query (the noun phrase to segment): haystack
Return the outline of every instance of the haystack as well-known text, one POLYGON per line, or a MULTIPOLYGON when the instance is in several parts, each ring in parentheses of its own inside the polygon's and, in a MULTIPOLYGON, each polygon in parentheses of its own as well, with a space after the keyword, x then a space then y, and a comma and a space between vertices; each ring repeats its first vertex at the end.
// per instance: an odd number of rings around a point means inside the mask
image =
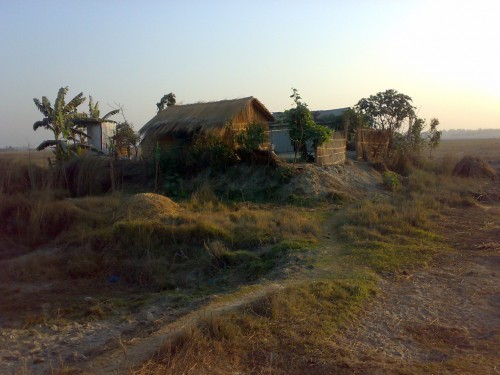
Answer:
POLYGON ((174 217, 178 216, 181 210, 178 204, 167 197, 158 194, 148 193, 141 193, 133 196, 128 199, 121 208, 119 214, 119 218, 138 219, 157 219, 169 217, 174 217))
POLYGON ((466 155, 456 164, 452 172, 453 175, 456 176, 472 178, 487 178, 493 180, 498 178, 497 172, 486 162, 480 158, 472 156, 466 155))

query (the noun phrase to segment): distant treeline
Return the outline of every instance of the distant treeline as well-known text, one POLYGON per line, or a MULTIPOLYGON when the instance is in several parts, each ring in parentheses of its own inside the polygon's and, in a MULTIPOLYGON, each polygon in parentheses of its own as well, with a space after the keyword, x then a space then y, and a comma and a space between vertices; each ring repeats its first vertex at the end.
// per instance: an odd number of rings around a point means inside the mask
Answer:
POLYGON ((481 139, 496 138, 500 138, 500 129, 477 129, 473 130, 469 129, 451 129, 449 130, 443 130, 441 138, 444 139, 481 139))

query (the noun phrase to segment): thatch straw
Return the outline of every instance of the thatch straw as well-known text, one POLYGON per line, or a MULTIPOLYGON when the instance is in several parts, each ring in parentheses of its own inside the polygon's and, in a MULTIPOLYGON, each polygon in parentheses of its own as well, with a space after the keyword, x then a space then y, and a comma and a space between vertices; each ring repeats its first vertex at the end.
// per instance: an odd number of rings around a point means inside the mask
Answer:
POLYGON ((487 178, 493 180, 498 178, 497 172, 486 162, 480 158, 466 155, 456 164, 452 172, 454 176, 466 177, 477 178, 487 178))
POLYGON ((141 193, 133 196, 128 199, 121 208, 118 215, 120 218, 135 219, 159 219, 169 217, 177 217, 181 210, 179 205, 167 197, 161 195, 150 193, 141 193))
POLYGON ((226 126, 230 124, 237 119, 238 122, 247 123, 253 122, 255 112, 259 112, 267 121, 273 121, 274 117, 260 101, 252 97, 246 97, 246 98, 213 102, 171 106, 160 112, 138 131, 145 137, 161 137, 169 134, 180 133, 191 134, 197 132, 218 131, 222 132, 226 126))

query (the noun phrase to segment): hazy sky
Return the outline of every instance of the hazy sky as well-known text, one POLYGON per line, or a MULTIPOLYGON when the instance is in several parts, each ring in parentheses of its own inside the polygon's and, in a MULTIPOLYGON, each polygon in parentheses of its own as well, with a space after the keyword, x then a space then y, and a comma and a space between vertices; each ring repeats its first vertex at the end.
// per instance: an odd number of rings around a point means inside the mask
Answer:
POLYGON ((297 88, 310 109, 329 109, 354 105, 361 98, 392 88, 410 96, 424 118, 438 117, 443 128, 500 128, 500 0, 455 1, 435 0, 271 1, 178 1, 118 0, 56 1, 0 0, 0 146, 36 146, 41 140, 50 138, 50 133, 42 129, 34 132, 31 125, 42 117, 31 100, 46 95, 53 103, 60 86, 69 86, 68 96, 72 97, 82 91, 101 103, 101 110, 106 112, 117 103, 124 105, 126 118, 138 129, 156 114, 156 104, 164 93, 175 92, 178 104, 255 96, 273 112, 291 108, 291 87, 297 88))

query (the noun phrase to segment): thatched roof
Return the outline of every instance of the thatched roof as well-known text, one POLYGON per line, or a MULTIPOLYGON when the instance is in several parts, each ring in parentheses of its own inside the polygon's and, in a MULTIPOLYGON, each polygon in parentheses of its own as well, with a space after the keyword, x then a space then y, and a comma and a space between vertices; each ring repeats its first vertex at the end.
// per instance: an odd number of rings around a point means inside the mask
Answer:
POLYGON ((274 121, 274 117, 260 101, 253 97, 248 97, 239 99, 181 105, 176 105, 168 107, 160 112, 140 129, 139 133, 147 137, 151 136, 156 137, 176 133, 185 133, 189 134, 197 132, 203 133, 208 131, 221 130, 235 119, 244 120, 252 122, 254 112, 260 112, 263 117, 270 121, 274 121))

